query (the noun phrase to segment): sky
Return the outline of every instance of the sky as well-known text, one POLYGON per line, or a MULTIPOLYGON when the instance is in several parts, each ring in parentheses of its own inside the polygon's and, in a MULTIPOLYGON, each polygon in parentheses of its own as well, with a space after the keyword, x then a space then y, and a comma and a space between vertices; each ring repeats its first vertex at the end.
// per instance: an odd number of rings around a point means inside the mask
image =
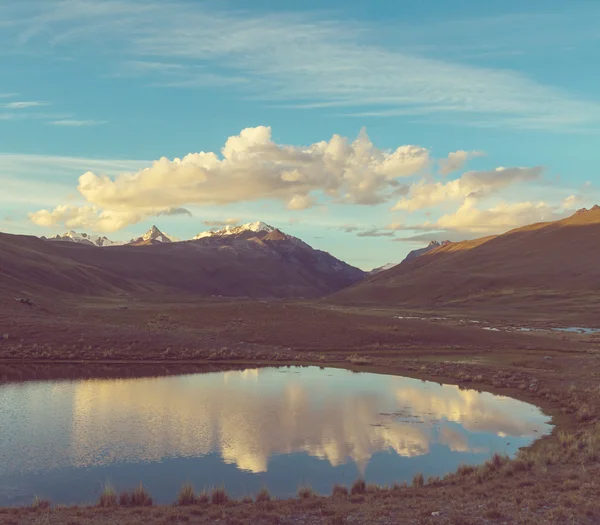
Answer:
POLYGON ((268 0, 6 0, 0 4, 0 232, 51 236, 71 230, 103 234, 116 241, 139 236, 155 224, 166 233, 185 239, 223 225, 261 220, 365 270, 399 260, 432 240, 460 240, 499 233, 529 223, 559 219, 600 202, 600 4, 592 0, 542 0, 486 2, 475 0, 306 1, 297 3, 268 0))

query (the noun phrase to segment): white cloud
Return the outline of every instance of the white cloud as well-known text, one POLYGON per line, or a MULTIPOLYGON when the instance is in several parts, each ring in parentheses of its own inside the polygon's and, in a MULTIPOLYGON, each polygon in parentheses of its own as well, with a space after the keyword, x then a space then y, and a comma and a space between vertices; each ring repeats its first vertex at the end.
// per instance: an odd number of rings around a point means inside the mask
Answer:
POLYGON ((468 198, 455 213, 442 216, 436 224, 439 228, 451 231, 465 232, 483 234, 500 233, 513 228, 535 223, 557 220, 565 217, 565 213, 559 212, 557 207, 548 205, 544 202, 524 202, 507 204, 503 203, 488 209, 480 209, 476 207, 476 201, 468 198))
POLYGON ((439 160, 439 170, 442 175, 447 175, 455 171, 461 170, 469 159, 476 157, 480 157, 485 155, 485 153, 480 151, 471 151, 460 150, 449 153, 447 158, 439 160))
MULTIPOLYGON (((66 2, 33 1, 16 2, 5 13, 7 37, 22 46, 45 48, 50 43, 54 49, 77 44, 79 53, 85 53, 90 41, 96 43, 109 42, 120 51, 117 62, 152 58, 157 63, 177 63, 189 69, 189 83, 197 82, 198 66, 218 66, 217 72, 205 71, 209 75, 215 75, 220 85, 231 83, 236 89, 271 101, 279 99, 295 103, 360 108, 362 115, 421 115, 431 119, 445 118, 460 123, 481 126, 503 126, 531 129, 592 129, 600 120, 600 104, 592 100, 583 100, 565 90, 542 84, 516 71, 475 66, 416 54, 401 45, 385 46, 373 26, 365 23, 347 22, 304 14, 255 14, 218 10, 214 4, 123 0, 73 0, 66 2)), ((186 71, 178 71, 177 82, 186 86, 186 71)), ((163 75, 164 69, 150 68, 149 76, 163 75)), ((206 85, 207 77, 200 75, 199 85, 206 85)), ((168 75, 173 75, 173 68, 167 68, 168 75)))
POLYGON ((482 198, 515 184, 539 179, 543 171, 541 167, 526 168, 518 167, 509 168, 499 167, 494 170, 486 171, 473 171, 465 173, 459 178, 446 183, 438 182, 429 183, 422 181, 411 186, 409 195, 400 200, 394 207, 394 211, 401 210, 412 212, 425 208, 434 207, 443 203, 463 201, 468 198, 476 199, 482 198))
POLYGON ((38 107, 48 105, 44 102, 32 101, 15 101, 17 102, 12 102, 4 104, 3 107, 9 109, 25 109, 34 107, 38 107))
POLYGON ((51 211, 45 209, 29 214, 29 217, 34 224, 44 227, 53 227, 58 225, 62 225, 72 229, 92 229, 99 232, 112 232, 141 221, 143 216, 135 212, 129 212, 123 211, 119 212, 111 211, 109 212, 103 211, 94 206, 84 206, 60 205, 51 211))
POLYGON ((87 120, 64 119, 62 120, 57 120, 49 122, 49 124, 57 126, 68 127, 84 127, 102 125, 107 123, 107 121, 87 120))
POLYGON ((203 221, 203 224, 209 227, 219 227, 235 225, 239 225, 242 220, 239 218, 229 218, 222 220, 207 220, 203 221))
POLYGON ((167 210, 188 204, 217 205, 270 199, 284 202, 289 209, 305 209, 316 204, 313 193, 317 192, 324 197, 339 203, 370 205, 384 203, 397 194, 401 185, 397 179, 418 174, 429 165, 429 155, 426 149, 416 146, 401 146, 393 151, 382 150, 375 147, 363 130, 353 142, 336 134, 328 141, 318 142, 306 147, 275 144, 272 140, 270 127, 245 128, 239 135, 229 137, 219 155, 213 152, 192 153, 180 159, 170 160, 164 157, 154 162, 152 166, 133 173, 124 173, 114 178, 89 171, 79 177, 78 191, 87 202, 78 215, 72 208, 58 207, 53 213, 46 210, 32 216, 38 225, 48 225, 77 220, 84 221, 89 229, 97 231, 112 231, 123 227, 127 219, 135 222, 167 210))

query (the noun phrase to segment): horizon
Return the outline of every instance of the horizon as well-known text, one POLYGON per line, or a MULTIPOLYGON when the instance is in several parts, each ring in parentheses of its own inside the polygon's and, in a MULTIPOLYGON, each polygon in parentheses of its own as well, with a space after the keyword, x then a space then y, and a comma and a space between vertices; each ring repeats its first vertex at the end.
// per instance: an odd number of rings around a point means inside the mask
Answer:
POLYGON ((284 8, 271 0, 255 2, 141 2, 137 0, 33 1, 0 7, 0 65, 5 73, 0 84, 0 231, 49 237, 73 230, 120 240, 135 238, 156 224, 162 232, 184 239, 212 229, 260 220, 364 270, 403 260, 407 253, 434 240, 465 240, 501 233, 524 225, 561 219, 600 201, 597 144, 600 127, 600 72, 588 66, 600 60, 600 6, 577 0, 567 6, 558 0, 524 6, 513 0, 489 7, 471 0, 458 6, 436 0, 427 5, 379 1, 367 8, 358 0, 284 8))

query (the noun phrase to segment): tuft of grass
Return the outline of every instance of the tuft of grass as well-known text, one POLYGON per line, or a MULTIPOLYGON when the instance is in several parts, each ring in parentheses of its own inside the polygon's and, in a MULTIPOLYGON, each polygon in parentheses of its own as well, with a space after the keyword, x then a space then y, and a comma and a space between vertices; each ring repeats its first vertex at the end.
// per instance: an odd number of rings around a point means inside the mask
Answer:
POLYGON ((115 489, 108 483, 102 486, 102 492, 99 498, 97 505, 100 507, 109 508, 118 506, 118 502, 117 493, 115 489))
POLYGON ((132 507, 144 507, 153 505, 153 499, 140 482, 140 485, 130 492, 126 491, 121 492, 119 496, 119 503, 121 506, 132 507))
POLYGON ((412 484, 413 488, 421 488, 424 486, 425 482, 424 477, 422 473, 418 473, 413 477, 412 484))
POLYGON ((187 506, 192 505, 196 503, 196 497, 194 487, 188 482, 184 482, 179 492, 177 499, 177 504, 180 506, 187 506))
POLYGON ((457 472, 459 476, 464 477, 468 476, 473 473, 476 469, 472 466, 462 464, 458 467, 457 472))
POLYGON ((298 488, 297 494, 300 499, 308 499, 312 498, 316 496, 316 494, 310 485, 303 485, 298 488))
POLYGON ((365 481, 362 479, 357 479, 353 484, 351 488, 351 495, 364 494, 367 492, 367 487, 365 481))
POLYGON ((31 506, 32 509, 41 510, 50 508, 51 504, 51 503, 49 499, 40 497, 36 495, 31 506))
POLYGON ((347 487, 339 484, 335 484, 333 487, 332 492, 332 497, 347 497, 349 493, 347 487))
POLYGON ((229 498, 225 489, 222 485, 221 487, 214 487, 211 494, 211 503, 215 505, 223 505, 227 503, 229 498))
POLYGON ((196 503, 205 505, 209 503, 210 499, 209 495, 205 489, 202 492, 198 493, 197 497, 196 498, 196 503))
POLYGON ((267 502, 271 500, 271 496, 267 488, 263 487, 259 492, 256 497, 256 502, 267 502))

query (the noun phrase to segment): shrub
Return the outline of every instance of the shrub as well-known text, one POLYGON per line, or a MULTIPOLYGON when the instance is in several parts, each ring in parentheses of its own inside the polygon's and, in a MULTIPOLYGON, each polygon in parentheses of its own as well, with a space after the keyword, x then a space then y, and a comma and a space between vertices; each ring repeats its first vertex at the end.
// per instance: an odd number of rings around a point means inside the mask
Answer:
POLYGON ((199 504, 208 504, 210 500, 210 498, 206 490, 204 490, 198 494, 196 498, 196 502, 199 504))

